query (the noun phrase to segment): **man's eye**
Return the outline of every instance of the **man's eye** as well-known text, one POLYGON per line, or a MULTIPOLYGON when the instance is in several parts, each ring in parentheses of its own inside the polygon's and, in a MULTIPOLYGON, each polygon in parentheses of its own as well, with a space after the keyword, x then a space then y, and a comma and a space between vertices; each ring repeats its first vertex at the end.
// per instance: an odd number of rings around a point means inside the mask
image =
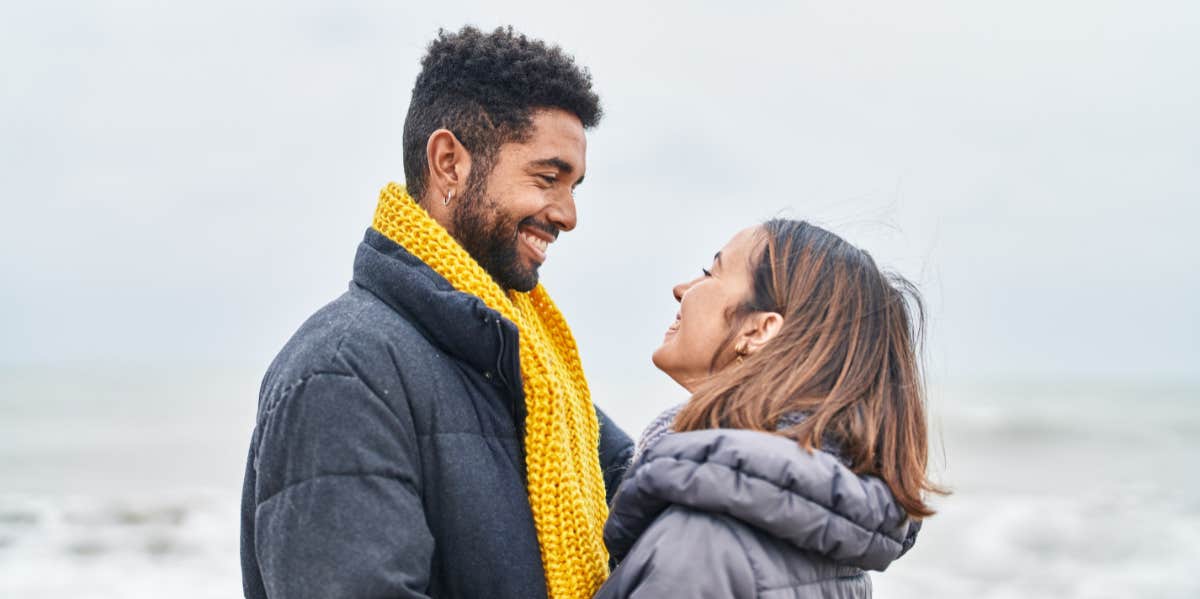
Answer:
POLYGON ((712 273, 709 270, 702 268, 702 272, 705 277, 711 277, 712 273))
POLYGON ((538 175, 538 177, 542 179, 546 184, 551 185, 555 184, 557 182, 557 178, 555 176, 547 175, 538 175))

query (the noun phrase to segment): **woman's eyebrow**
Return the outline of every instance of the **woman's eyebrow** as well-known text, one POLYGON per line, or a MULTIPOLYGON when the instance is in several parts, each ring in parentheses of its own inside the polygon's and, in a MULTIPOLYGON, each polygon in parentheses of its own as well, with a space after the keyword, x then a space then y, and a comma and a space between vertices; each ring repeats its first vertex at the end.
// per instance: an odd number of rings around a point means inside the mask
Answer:
POLYGON ((719 251, 714 254, 714 263, 715 261, 719 267, 721 264, 721 252, 719 251))

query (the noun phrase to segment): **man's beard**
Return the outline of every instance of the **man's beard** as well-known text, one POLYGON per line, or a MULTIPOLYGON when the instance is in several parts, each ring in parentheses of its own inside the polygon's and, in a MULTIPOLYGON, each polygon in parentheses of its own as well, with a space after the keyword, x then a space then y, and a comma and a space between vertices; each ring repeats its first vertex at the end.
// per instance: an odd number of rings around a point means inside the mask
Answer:
POLYGON ((527 292, 533 289, 538 281, 537 266, 527 267, 518 253, 518 229, 521 223, 502 210, 499 202, 488 196, 486 188, 486 175, 478 176, 473 171, 463 192, 457 199, 458 204, 451 217, 455 237, 464 248, 489 274, 502 289, 527 292))

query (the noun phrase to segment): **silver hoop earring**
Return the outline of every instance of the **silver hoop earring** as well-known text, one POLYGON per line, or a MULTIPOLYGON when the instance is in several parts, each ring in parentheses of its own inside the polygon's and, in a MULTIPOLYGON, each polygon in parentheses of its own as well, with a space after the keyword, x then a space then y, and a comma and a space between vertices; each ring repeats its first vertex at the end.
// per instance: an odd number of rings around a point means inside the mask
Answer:
POLYGON ((448 188, 447 193, 443 203, 444 206, 448 206, 453 196, 453 190, 448 188))

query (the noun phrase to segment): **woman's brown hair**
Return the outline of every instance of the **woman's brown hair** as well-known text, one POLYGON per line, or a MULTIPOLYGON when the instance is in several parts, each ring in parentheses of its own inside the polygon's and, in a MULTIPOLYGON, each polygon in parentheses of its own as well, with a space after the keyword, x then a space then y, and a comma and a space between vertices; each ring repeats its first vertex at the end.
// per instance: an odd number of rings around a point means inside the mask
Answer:
POLYGON ((878 476, 888 485, 900 506, 912 517, 925 518, 935 513, 924 501, 926 493, 946 493, 927 478, 927 433, 924 390, 919 357, 924 328, 924 307, 916 287, 902 277, 881 272, 870 255, 828 231, 800 220, 774 219, 762 224, 760 245, 751 257, 753 282, 750 297, 727 314, 731 335, 713 356, 713 376, 701 386, 677 416, 672 427, 678 432, 721 427, 756 430, 785 435, 810 450, 823 447, 835 450, 857 474, 878 476), (778 312, 784 319, 778 334, 736 367, 725 367, 733 361, 731 345, 742 321, 755 312, 778 312), (780 418, 796 414, 806 416, 799 424, 779 430, 780 418))

